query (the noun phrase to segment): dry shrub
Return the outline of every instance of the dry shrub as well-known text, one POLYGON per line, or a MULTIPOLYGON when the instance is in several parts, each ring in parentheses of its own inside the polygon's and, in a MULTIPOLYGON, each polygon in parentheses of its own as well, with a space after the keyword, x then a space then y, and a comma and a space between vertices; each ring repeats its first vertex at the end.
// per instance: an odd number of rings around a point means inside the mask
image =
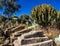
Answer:
POLYGON ((34 26, 36 27, 32 30, 39 30, 43 31, 44 29, 42 26, 38 25, 39 26, 34 26))
POLYGON ((49 37, 50 38, 54 39, 54 38, 59 36, 59 30, 56 28, 47 28, 49 29, 44 32, 45 34, 44 35, 49 37))

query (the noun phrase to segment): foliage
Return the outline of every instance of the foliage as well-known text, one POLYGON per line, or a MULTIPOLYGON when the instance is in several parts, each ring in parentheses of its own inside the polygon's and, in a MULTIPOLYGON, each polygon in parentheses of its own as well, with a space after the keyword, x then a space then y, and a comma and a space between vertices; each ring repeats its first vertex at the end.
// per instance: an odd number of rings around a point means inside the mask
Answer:
POLYGON ((4 10, 3 14, 4 13, 7 17, 9 17, 14 13, 19 10, 20 6, 20 5, 16 3, 16 0, 0 0, 0 8, 4 10))
POLYGON ((3 16, 0 16, 0 23, 4 22, 7 18, 3 16))
POLYGON ((18 22, 19 18, 17 16, 14 16, 10 17, 10 20, 14 23, 15 21, 15 24, 17 20, 18 22))

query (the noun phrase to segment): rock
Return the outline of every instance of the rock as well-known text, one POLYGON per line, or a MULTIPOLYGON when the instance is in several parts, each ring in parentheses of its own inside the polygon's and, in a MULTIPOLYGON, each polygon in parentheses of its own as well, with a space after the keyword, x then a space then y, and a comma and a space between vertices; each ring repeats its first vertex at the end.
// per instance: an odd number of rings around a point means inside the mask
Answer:
POLYGON ((9 40, 7 39, 6 39, 3 45, 8 45, 9 44, 9 40))
POLYGON ((14 46, 20 46, 20 41, 18 40, 20 39, 16 40, 13 42, 14 46))
POLYGON ((60 34, 59 37, 55 38, 55 42, 57 46, 60 46, 60 34))

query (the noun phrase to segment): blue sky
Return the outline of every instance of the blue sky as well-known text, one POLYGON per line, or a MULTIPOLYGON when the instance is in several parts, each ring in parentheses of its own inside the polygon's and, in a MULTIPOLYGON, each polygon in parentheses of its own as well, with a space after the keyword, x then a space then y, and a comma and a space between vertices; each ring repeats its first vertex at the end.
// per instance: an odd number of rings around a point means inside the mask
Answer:
POLYGON ((57 11, 60 11, 60 0, 17 0, 17 3, 21 5, 21 6, 20 10, 15 14, 18 16, 19 16, 23 14, 25 14, 30 15, 31 11, 35 6, 45 4, 49 4, 54 7, 57 11))

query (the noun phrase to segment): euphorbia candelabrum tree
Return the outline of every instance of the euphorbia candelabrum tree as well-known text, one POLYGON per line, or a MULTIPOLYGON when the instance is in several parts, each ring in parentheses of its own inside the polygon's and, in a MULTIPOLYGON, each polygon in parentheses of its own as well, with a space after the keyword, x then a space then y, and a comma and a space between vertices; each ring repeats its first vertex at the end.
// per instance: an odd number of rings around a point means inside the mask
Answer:
POLYGON ((30 16, 32 23, 35 19, 36 24, 37 22, 38 24, 44 26, 42 27, 47 27, 51 25, 53 23, 57 16, 57 13, 55 9, 51 6, 46 4, 42 4, 41 6, 36 6, 32 11, 30 16))

